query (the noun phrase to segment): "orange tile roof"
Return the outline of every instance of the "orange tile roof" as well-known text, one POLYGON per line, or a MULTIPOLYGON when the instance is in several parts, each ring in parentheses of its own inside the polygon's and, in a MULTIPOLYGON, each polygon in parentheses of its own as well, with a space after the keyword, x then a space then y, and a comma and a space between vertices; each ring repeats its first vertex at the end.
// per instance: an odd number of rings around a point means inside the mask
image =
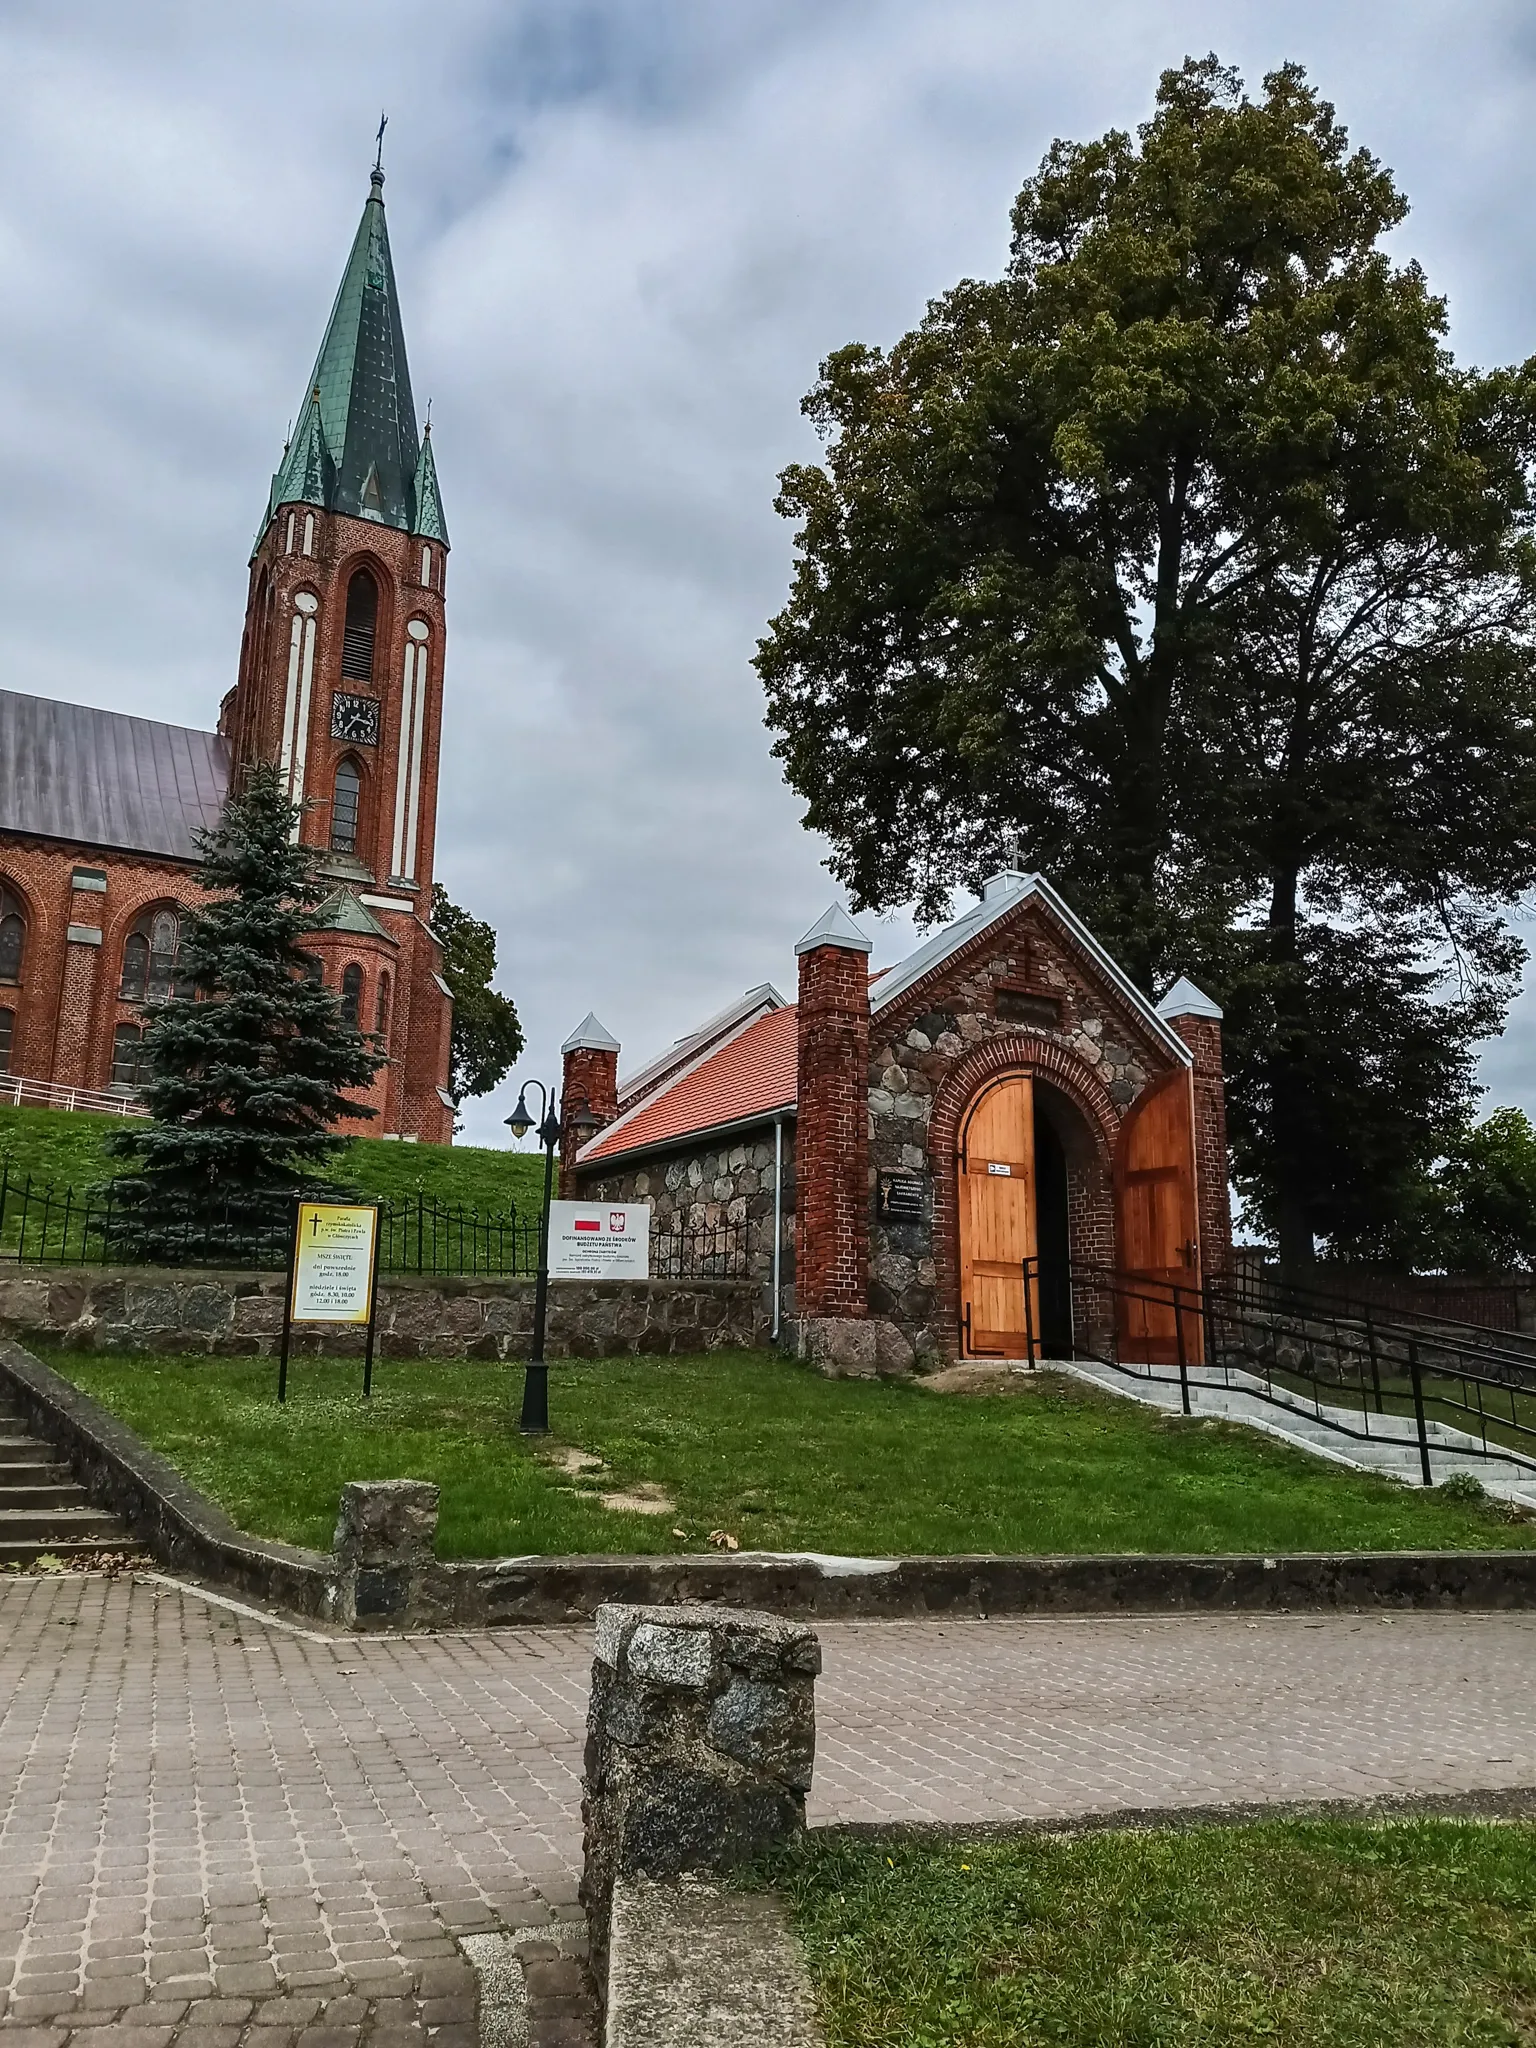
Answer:
POLYGON ((794 1107, 797 1081, 797 1010, 788 1004, 761 1017, 689 1071, 624 1113, 579 1154, 582 1166, 623 1154, 651 1150, 689 1135, 794 1107))

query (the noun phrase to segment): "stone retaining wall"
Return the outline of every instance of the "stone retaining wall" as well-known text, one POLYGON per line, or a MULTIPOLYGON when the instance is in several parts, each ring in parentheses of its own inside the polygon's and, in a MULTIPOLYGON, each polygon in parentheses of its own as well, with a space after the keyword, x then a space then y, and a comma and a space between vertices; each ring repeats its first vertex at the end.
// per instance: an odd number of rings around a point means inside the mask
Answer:
MULTIPOLYGON (((73 1349, 231 1355, 273 1355, 280 1345, 285 1278, 280 1274, 185 1272, 156 1269, 32 1269, 14 1269, 0 1278, 0 1335, 57 1343, 73 1349)), ((730 1281, 559 1282, 551 1286, 546 1349, 552 1358, 684 1353, 766 1344, 771 1321, 764 1289, 752 1283, 730 1281)), ((533 1329, 533 1280, 396 1277, 380 1281, 377 1350, 380 1357, 516 1359, 526 1355, 533 1329)), ((294 1350, 331 1356, 360 1355, 365 1333, 355 1329, 293 1332, 294 1350)))
POLYGON ((249 1536, 113 1415, 20 1347, 0 1339, 0 1382, 19 1404, 29 1426, 50 1443, 97 1503, 122 1517, 162 1564, 333 1623, 350 1613, 355 1626, 482 1628, 590 1621, 606 1601, 646 1605, 709 1601, 811 1619, 880 1619, 944 1615, 974 1619, 1010 1615, 1327 1610, 1536 1611, 1536 1550, 1211 1556, 972 1556, 854 1559, 787 1555, 533 1556, 452 1563, 413 1557, 403 1612, 361 1613, 347 1589, 348 1559, 249 1536))

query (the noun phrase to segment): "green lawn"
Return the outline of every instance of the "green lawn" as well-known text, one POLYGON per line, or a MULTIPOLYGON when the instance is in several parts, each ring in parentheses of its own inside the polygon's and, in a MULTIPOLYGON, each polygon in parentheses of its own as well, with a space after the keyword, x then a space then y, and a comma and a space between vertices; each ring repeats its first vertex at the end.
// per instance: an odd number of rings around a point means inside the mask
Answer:
POLYGON ((864 1554, 1182 1552, 1501 1547, 1536 1543, 1536 1524, 1512 1524, 1488 1504, 1457 1502, 1330 1466, 1229 1424, 1166 1418, 1067 1380, 1043 1375, 1020 1394, 940 1396, 913 1384, 827 1380, 778 1355, 723 1353, 709 1357, 568 1363, 551 1368, 552 1444, 600 1457, 603 1468, 579 1479, 553 1468, 516 1430, 521 1368, 478 1363, 381 1363, 371 1406, 361 1403, 358 1365, 295 1360, 286 1411, 275 1406, 275 1363, 56 1355, 57 1367, 120 1414, 252 1532, 328 1548, 342 1482, 353 1479, 413 1476, 442 1487, 442 1556, 703 1549, 715 1529, 735 1535, 743 1547, 864 1554), (597 1494, 657 1486, 676 1507, 656 1516, 605 1509, 597 1494))
POLYGON ((1271 2043, 1280 2048, 1513 2048, 1536 2041, 1536 1824, 1423 1820, 1386 1823, 1291 1821, 1229 1827, 943 1841, 814 1834, 774 1873, 792 1901, 831 2048, 1230 2048, 1228 2044, 1271 2043))
MULTIPOLYGON (((530 1216, 542 1206, 543 1164, 541 1156, 487 1148, 414 1144, 353 1139, 335 1170, 337 1176, 366 1196, 395 1197, 423 1192, 444 1201, 504 1212, 510 1201, 530 1216)), ((81 1189, 124 1169, 105 1155, 104 1142, 108 1132, 122 1127, 118 1119, 84 1113, 0 1107, 0 1160, 8 1160, 13 1181, 26 1175, 81 1189)))

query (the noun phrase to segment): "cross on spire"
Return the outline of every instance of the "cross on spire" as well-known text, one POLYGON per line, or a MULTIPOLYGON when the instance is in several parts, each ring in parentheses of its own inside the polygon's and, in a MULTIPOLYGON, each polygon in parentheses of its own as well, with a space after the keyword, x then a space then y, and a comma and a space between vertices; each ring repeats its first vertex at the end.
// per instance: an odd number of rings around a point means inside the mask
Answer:
POLYGON ((376 159, 374 169, 376 175, 382 175, 382 146, 388 119, 387 113, 382 111, 376 138, 376 159))

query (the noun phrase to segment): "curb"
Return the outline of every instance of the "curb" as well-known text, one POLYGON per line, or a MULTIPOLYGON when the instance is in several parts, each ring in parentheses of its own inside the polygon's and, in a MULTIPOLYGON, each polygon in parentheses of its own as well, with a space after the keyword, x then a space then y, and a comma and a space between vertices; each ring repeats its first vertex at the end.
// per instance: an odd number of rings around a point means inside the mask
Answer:
MULTIPOLYGON (((589 1622, 605 1601, 658 1606, 693 1601, 751 1607, 798 1618, 834 1620, 1349 1610, 1536 1611, 1536 1548, 1522 1550, 1241 1555, 964 1556, 858 1559, 776 1554, 530 1557, 437 1564, 420 1574, 418 1627, 467 1629, 589 1622)), ((162 1565, 304 1616, 337 1624, 343 1568, 334 1556, 249 1536, 121 1421, 14 1342, 0 1342, 0 1381, 17 1397, 31 1427, 56 1447, 95 1501, 119 1514, 162 1565)))

